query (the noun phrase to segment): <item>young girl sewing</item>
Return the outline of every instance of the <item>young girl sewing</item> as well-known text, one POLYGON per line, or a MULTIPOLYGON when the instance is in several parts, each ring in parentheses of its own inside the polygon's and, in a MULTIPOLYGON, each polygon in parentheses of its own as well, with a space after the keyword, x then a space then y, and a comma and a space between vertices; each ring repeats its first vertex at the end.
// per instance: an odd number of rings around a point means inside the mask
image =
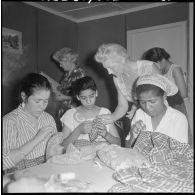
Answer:
POLYGON ((97 133, 97 138, 94 140, 97 142, 101 141, 105 141, 111 144, 116 144, 120 145, 120 139, 116 128, 114 124, 104 125, 96 116, 104 114, 108 114, 111 112, 106 108, 97 106, 95 104, 98 93, 96 85, 93 79, 88 76, 79 79, 75 81, 72 85, 72 92, 73 96, 81 103, 78 107, 72 108, 66 111, 66 113, 62 116, 61 121, 63 124, 63 129, 64 139, 62 144, 66 149, 69 144, 75 142, 75 140, 81 140, 94 141, 90 135, 97 133))

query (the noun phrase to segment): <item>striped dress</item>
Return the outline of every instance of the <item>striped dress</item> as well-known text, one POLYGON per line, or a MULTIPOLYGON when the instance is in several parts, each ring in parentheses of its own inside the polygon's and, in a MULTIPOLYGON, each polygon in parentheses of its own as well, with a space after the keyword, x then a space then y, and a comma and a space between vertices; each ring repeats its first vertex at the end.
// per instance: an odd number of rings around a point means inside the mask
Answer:
MULTIPOLYGON (((56 124, 53 117, 49 114, 45 112, 44 112, 39 116, 38 121, 38 125, 35 127, 32 126, 32 116, 24 111, 21 105, 19 105, 19 107, 14 110, 3 117, 3 136, 2 134, 3 140, 3 170, 8 169, 15 167, 18 167, 18 164, 22 164, 19 162, 17 165, 11 160, 10 155, 10 150, 19 148, 29 141, 33 139, 39 130, 41 128, 47 126, 51 126, 53 130, 53 134, 56 134, 57 132, 56 124)), ((29 162, 33 159, 38 159, 41 157, 45 156, 45 152, 48 140, 49 140, 51 136, 47 137, 34 147, 32 151, 27 154, 23 160, 29 162)), ((33 165, 33 163, 30 164, 33 165)), ((27 167, 22 167, 25 168, 27 167)))

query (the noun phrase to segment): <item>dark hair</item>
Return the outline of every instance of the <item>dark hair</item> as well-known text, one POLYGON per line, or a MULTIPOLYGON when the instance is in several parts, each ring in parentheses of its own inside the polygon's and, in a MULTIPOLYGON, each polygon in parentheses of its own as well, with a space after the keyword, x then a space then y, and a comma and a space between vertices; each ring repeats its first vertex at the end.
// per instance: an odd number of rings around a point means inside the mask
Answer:
POLYGON ((78 99, 77 101, 77 97, 81 92, 82 91, 89 89, 94 90, 92 91, 96 91, 97 89, 97 87, 95 81, 89 76, 84 76, 86 77, 82 77, 78 79, 77 80, 72 82, 72 84, 70 88, 70 94, 72 97, 72 104, 76 106, 82 105, 81 104, 81 103, 78 99))
POLYGON ((80 92, 85 90, 90 89, 94 91, 98 90, 97 89, 97 87, 95 82, 90 76, 86 76, 81 78, 80 78, 75 81, 72 83, 71 92, 73 96, 76 96, 80 94, 80 92))
POLYGON ((28 74, 22 79, 20 88, 20 92, 24 92, 26 94, 27 98, 33 94, 34 93, 34 89, 46 89, 51 91, 51 86, 47 78, 46 78, 40 74, 34 73, 30 73, 28 74))
POLYGON ((164 89, 163 91, 160 87, 154 85, 148 84, 141 84, 143 85, 138 85, 135 90, 137 98, 138 97, 139 97, 141 93, 149 91, 153 91, 155 92, 157 96, 163 96, 165 92, 164 93, 164 89))
POLYGON ((155 62, 161 61, 163 59, 168 60, 170 58, 170 54, 165 51, 165 49, 157 47, 153 47, 155 48, 152 48, 148 50, 144 53, 142 58, 143 60, 147 60, 155 62))

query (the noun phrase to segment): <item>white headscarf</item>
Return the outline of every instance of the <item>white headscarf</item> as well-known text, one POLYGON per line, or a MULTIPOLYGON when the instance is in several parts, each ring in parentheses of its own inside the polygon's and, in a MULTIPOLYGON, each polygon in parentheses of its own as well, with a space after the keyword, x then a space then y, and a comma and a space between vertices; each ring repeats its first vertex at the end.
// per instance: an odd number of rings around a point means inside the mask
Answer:
POLYGON ((167 78, 159 74, 150 74, 146 75, 141 75, 138 79, 136 83, 136 87, 137 86, 145 84, 149 84, 154 85, 160 88, 164 91, 165 91, 166 95, 169 96, 175 95, 178 91, 178 87, 171 81, 167 78))

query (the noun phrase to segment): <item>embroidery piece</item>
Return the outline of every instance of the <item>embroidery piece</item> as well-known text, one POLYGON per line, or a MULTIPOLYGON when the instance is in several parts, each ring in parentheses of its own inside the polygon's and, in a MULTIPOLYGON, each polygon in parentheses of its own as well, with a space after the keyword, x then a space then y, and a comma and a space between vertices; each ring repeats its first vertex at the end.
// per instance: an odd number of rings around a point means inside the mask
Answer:
POLYGON ((98 127, 97 129, 98 125, 99 124, 103 124, 103 120, 100 118, 95 118, 93 121, 92 128, 91 132, 89 134, 89 138, 91 142, 95 141, 97 139, 98 135, 98 127))

